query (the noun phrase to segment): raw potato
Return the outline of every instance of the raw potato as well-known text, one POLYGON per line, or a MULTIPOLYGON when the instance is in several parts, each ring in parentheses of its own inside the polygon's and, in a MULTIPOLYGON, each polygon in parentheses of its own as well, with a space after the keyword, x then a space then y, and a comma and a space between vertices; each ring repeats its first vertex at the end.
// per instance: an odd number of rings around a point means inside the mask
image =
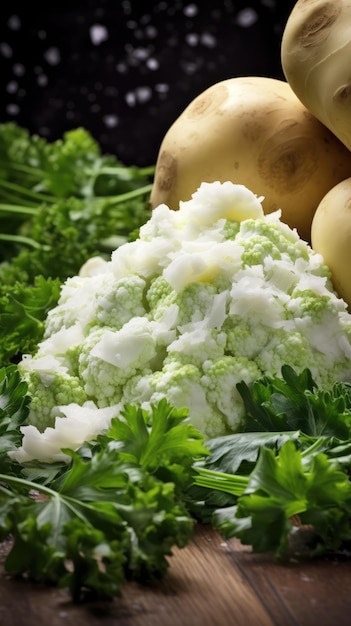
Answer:
POLYGON ((299 0, 291 12, 284 29, 281 46, 281 58, 284 74, 291 87, 303 104, 351 150, 351 122, 350 118, 351 100, 351 73, 350 69, 351 47, 351 0, 299 0))
POLYGON ((333 285, 339 296, 343 298, 351 310, 351 178, 347 178, 331 189, 324 197, 317 208, 312 224, 311 233, 311 241, 313 249, 322 255, 331 272, 333 285))
POLYGON ((244 185, 259 196, 264 196, 263 207, 265 214, 282 208, 282 219, 292 227, 297 229, 301 237, 309 241, 311 224, 315 209, 326 192, 341 180, 351 175, 351 152, 303 106, 286 81, 265 77, 250 76, 231 78, 214 84, 193 100, 168 130, 161 144, 156 165, 155 178, 150 200, 152 209, 163 202, 176 211, 180 202, 188 200, 202 182, 224 181, 228 180, 244 185))

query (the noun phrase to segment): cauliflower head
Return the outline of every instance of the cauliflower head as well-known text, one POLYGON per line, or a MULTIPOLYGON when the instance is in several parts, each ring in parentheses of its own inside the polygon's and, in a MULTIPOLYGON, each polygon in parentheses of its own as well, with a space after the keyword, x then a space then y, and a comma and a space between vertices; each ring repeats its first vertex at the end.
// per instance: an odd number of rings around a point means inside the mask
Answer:
POLYGON ((285 363, 300 371, 308 366, 317 384, 328 386, 336 380, 351 380, 351 317, 344 302, 333 289, 328 269, 319 255, 281 220, 281 211, 265 215, 259 198, 243 185, 215 182, 202 184, 189 201, 181 203, 177 212, 164 205, 155 208, 148 221, 141 227, 138 240, 120 246, 108 260, 85 264, 79 276, 72 277, 63 284, 59 303, 47 316, 44 338, 34 355, 24 357, 19 365, 32 397, 30 424, 23 427, 22 446, 11 454, 19 460, 58 458, 63 441, 76 447, 108 422, 123 404, 137 402, 146 407, 165 396, 176 407, 189 407, 189 419, 208 438, 240 430, 244 409, 235 385, 243 379, 247 384, 264 375, 279 375, 285 363), (96 421, 91 429, 79 427, 84 411, 88 421, 96 421))

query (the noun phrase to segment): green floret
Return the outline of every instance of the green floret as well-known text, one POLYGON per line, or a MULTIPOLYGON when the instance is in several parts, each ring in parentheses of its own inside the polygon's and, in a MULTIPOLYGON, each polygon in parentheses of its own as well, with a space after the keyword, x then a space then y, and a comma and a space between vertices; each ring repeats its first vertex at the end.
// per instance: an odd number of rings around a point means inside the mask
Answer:
POLYGON ((194 365, 190 364, 183 365, 175 361, 166 364, 162 370, 154 373, 149 379, 149 383, 153 392, 150 398, 150 403, 156 403, 166 396, 170 404, 178 408, 187 407, 189 409, 192 424, 202 432, 210 437, 223 433, 223 415, 213 410, 206 398, 206 391, 202 382, 202 371, 194 365))
POLYGON ((250 266, 254 265, 263 264, 265 258, 269 256, 276 260, 281 259, 281 253, 275 244, 264 236, 259 235, 255 235, 242 241, 241 244, 244 249, 242 256, 243 263, 250 266))
POLYGON ((292 230, 282 227, 282 222, 274 222, 263 220, 258 220, 250 219, 241 222, 239 237, 242 244, 242 238, 252 238, 259 237, 272 243, 277 254, 283 255, 293 261, 302 257, 305 261, 309 259, 310 249, 307 244, 296 235, 292 230))
POLYGON ((303 317, 308 316, 313 319, 315 324, 319 324, 323 322, 324 315, 335 312, 335 300, 330 297, 330 295, 321 295, 309 289, 303 290, 295 289, 291 295, 291 300, 289 303, 289 312, 291 317, 303 317))
POLYGON ((251 360, 255 359, 262 349, 266 346, 270 339, 272 329, 261 324, 255 324, 248 318, 244 319, 235 315, 227 317, 223 325, 223 330, 226 335, 226 343, 225 352, 231 356, 235 356, 246 357, 251 360))
POLYGON ((145 286, 145 280, 138 276, 134 275, 126 278, 104 281, 104 275, 102 275, 102 291, 96 295, 96 321, 99 325, 112 327, 117 330, 133 317, 143 316, 145 312, 143 301, 145 286))
POLYGON ((179 293, 176 301, 179 308, 178 324, 182 326, 190 323, 194 324, 207 317, 213 305, 213 298, 216 293, 216 286, 212 283, 192 283, 186 286, 183 291, 179 293))
POLYGON ((244 357, 235 357, 226 355, 213 361, 204 362, 204 374, 201 381, 203 386, 206 390, 206 396, 209 403, 222 417, 222 432, 218 432, 216 436, 239 430, 244 414, 244 409, 241 397, 236 388, 236 384, 241 381, 245 381, 248 384, 260 377, 262 373, 256 363, 244 357))
POLYGON ((150 366, 157 355, 157 339, 153 332, 153 326, 144 318, 133 318, 131 325, 126 324, 119 332, 113 329, 99 328, 94 329, 82 343, 79 355, 79 375, 87 395, 96 402, 99 407, 103 407, 119 402, 123 394, 123 386, 129 379, 150 366))
POLYGON ((83 404, 87 398, 86 394, 78 378, 68 373, 60 372, 50 373, 48 376, 35 369, 25 370, 20 370, 28 384, 31 393, 30 414, 29 412, 28 422, 37 427, 40 432, 44 431, 46 427, 53 427, 57 413, 57 406, 66 405, 72 403, 83 404))
POLYGON ((163 316, 166 309, 176 302, 177 294, 173 289, 170 284, 166 281, 162 275, 160 275, 153 279, 146 293, 146 300, 152 319, 157 320, 163 316))

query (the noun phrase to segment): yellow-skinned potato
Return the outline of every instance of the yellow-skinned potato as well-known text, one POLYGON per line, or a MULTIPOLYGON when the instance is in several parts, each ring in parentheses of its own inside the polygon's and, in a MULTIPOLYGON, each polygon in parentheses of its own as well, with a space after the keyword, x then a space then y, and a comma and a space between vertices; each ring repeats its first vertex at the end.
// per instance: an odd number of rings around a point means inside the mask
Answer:
POLYGON ((351 124, 350 119, 351 97, 351 74, 350 69, 351 47, 351 2, 347 0, 299 0, 291 12, 284 29, 281 46, 281 58, 284 74, 292 89, 307 108, 325 125, 351 150, 351 124))
POLYGON ((170 127, 161 144, 156 164, 155 178, 150 200, 152 209, 163 202, 174 210, 178 209, 180 201, 187 201, 203 182, 230 181, 244 185, 259 196, 264 196, 263 207, 265 214, 281 208, 283 221, 297 229, 301 237, 309 241, 311 224, 315 209, 326 192, 341 180, 351 175, 351 154, 340 141, 305 108, 286 81, 265 77, 250 76, 230 78, 212 85, 192 101, 170 127))
POLYGON ((324 196, 316 210, 312 223, 311 232, 311 238, 312 248, 323 256, 324 260, 331 272, 333 285, 339 296, 343 298, 351 310, 351 178, 347 178, 336 185, 324 196))

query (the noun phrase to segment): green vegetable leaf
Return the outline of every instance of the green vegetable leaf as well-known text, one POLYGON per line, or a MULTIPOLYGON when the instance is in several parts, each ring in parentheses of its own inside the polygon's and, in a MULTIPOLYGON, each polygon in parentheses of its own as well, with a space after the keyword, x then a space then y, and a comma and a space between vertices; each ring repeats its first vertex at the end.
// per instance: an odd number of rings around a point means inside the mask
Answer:
POLYGON ((13 285, 0 286, 0 330, 2 337, 0 349, 0 363, 6 365, 12 360, 24 353, 33 353, 42 337, 44 330, 44 324, 48 311, 57 304, 60 290, 60 279, 46 279, 40 275, 34 279, 34 284, 29 286, 18 281, 13 285))
MULTIPOLYGON (((120 421, 116 420, 107 434, 76 452, 65 450, 71 461, 64 471, 56 471, 49 485, 42 480, 41 467, 38 472, 39 481, 8 473, 0 473, 0 536, 3 540, 9 533, 13 538, 13 544, 5 563, 6 571, 11 575, 23 575, 33 580, 68 587, 74 600, 79 600, 87 594, 103 597, 111 597, 121 592, 121 586, 126 580, 151 581, 161 578, 168 567, 168 559, 174 545, 184 547, 192 535, 194 521, 181 498, 181 481, 190 482, 193 462, 206 452, 202 436, 187 421, 187 411, 173 408, 163 401, 149 413, 137 407, 127 406, 120 421), (169 476, 176 476, 177 482, 170 482, 169 476), (133 437, 141 440, 135 445, 133 437)), ((28 468, 28 474, 36 475, 33 468, 28 468)))

